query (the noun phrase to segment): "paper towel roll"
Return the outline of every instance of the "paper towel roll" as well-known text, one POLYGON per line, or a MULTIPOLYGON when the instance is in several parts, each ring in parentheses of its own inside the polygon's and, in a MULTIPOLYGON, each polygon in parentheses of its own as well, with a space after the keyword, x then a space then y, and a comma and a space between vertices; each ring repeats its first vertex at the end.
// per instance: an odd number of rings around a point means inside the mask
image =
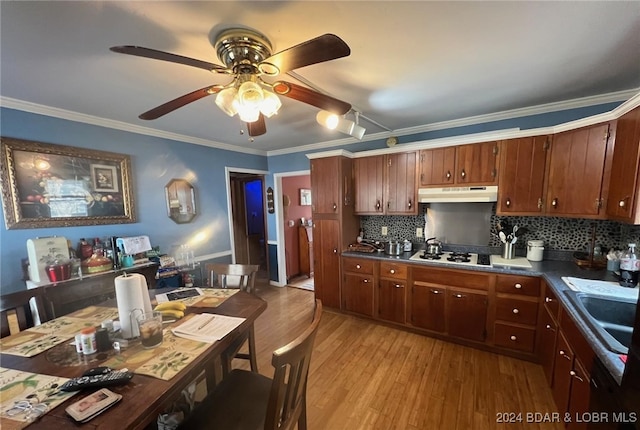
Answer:
POLYGON ((115 286, 117 305, 122 334, 125 339, 129 339, 139 336, 139 332, 135 318, 136 313, 132 318, 131 312, 138 309, 142 312, 149 312, 152 310, 151 306, 145 276, 136 273, 122 275, 115 278, 115 286))

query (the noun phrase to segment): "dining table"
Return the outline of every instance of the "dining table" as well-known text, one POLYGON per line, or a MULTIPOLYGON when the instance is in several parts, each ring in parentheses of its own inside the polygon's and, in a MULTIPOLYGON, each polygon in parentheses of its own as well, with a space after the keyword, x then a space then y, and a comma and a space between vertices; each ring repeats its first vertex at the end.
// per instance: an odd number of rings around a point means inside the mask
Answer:
MULTIPOLYGON (((74 336, 67 336, 62 323, 69 324, 79 321, 92 321, 89 316, 103 318, 113 315, 117 316, 117 303, 112 300, 67 315, 45 323, 42 327, 56 328, 46 335, 65 339, 41 352, 26 349, 27 342, 12 348, 24 347, 17 353, 11 353, 10 346, 25 335, 25 331, 1 339, 0 368, 9 374, 16 373, 46 375, 41 377, 76 378, 91 368, 106 366, 118 369, 125 367, 134 373, 133 378, 124 385, 107 387, 112 391, 123 396, 119 402, 86 423, 77 423, 64 411, 67 407, 98 389, 86 389, 63 399, 25 427, 29 429, 42 429, 141 429, 151 427, 157 422, 158 416, 169 411, 176 400, 180 399, 184 390, 198 380, 206 379, 207 390, 211 390, 222 378, 221 354, 229 347, 247 334, 257 319, 267 307, 266 301, 256 295, 235 289, 231 294, 211 295, 200 301, 191 298, 183 319, 166 324, 163 336, 163 342, 158 348, 145 350, 133 340, 120 350, 113 348, 90 355, 78 353, 73 342, 74 336), (171 329, 198 313, 210 313, 243 318, 242 323, 221 339, 210 344, 181 338, 174 335, 171 329)), ((0 427, 9 429, 15 424, 0 416, 0 427)), ((0 401, 8 402, 7 396, 2 396, 5 387, 0 387, 0 401)), ((153 299, 154 293, 167 292, 160 290, 150 290, 153 299)), ((43 329, 40 334, 28 333, 31 337, 43 334, 43 329)))

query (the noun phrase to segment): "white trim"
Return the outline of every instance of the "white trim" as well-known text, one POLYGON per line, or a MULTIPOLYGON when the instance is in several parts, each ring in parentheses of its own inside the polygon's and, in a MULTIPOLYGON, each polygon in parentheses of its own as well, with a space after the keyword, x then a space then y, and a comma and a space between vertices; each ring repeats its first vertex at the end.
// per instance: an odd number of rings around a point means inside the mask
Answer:
POLYGON ((194 137, 155 129, 136 125, 120 121, 112 120, 62 109, 37 104, 2 96, 0 96, 0 106, 12 109, 83 123, 139 134, 157 137, 176 141, 182 143, 189 143, 214 148, 236 152, 266 156, 267 152, 263 150, 259 150, 252 148, 243 148, 211 140, 194 137))
POLYGON ((308 159, 312 159, 329 157, 340 156, 344 156, 349 158, 353 158, 353 153, 350 152, 342 149, 340 150, 335 150, 316 153, 305 154, 308 159))
POLYGON ((278 273, 278 285, 286 285, 287 279, 286 255, 284 231, 284 215, 281 209, 282 195, 282 178, 295 176, 310 175, 310 170, 302 170, 300 171, 285 172, 279 173, 274 173, 273 177, 274 183, 274 202, 276 202, 275 206, 277 247, 278 273))
POLYGON ((278 287, 285 287, 286 285, 286 283, 284 284, 274 281, 270 280, 269 283, 270 285, 278 287))
MULTIPOLYGON (((229 228, 232 261, 232 265, 236 263, 234 231, 231 200, 230 177, 230 173, 248 173, 260 175, 269 175, 268 171, 259 170, 235 167, 225 166, 225 177, 227 197, 227 209, 229 228)), ((265 236, 268 236, 268 232, 265 228, 265 236)), ((263 180, 263 186, 264 184, 264 178, 263 180)))
POLYGON ((277 240, 268 240, 267 243, 269 245, 276 245, 277 247, 278 243, 277 240))
POLYGON ((195 257, 195 261, 198 262, 206 261, 208 260, 220 258, 225 256, 232 255, 232 250, 227 250, 225 251, 217 252, 215 253, 202 255, 195 257))

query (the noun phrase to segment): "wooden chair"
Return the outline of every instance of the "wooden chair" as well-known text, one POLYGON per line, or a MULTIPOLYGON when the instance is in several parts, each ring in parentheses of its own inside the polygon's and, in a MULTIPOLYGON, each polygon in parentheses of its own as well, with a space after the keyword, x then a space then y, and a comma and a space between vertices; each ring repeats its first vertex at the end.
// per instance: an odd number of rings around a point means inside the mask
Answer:
POLYGON ((319 327, 322 311, 322 303, 317 299, 312 324, 298 337, 286 345, 273 352, 272 361, 275 370, 273 380, 263 375, 237 369, 233 370, 194 410, 179 426, 178 430, 216 428, 230 430, 260 429, 271 430, 291 430, 298 424, 298 430, 307 430, 306 405, 306 394, 308 374, 315 336, 319 327))
POLYGON ((30 300, 33 297, 41 323, 47 320, 43 302, 43 290, 40 288, 36 288, 0 296, 0 314, 1 336, 2 338, 34 326, 34 319, 31 311, 30 300), (12 330, 12 325, 16 326, 17 330, 12 330))
MULTIPOLYGON (((259 265, 227 264, 210 263, 205 265, 205 269, 208 274, 209 286, 223 288, 238 288, 243 291, 253 294, 255 290, 255 278, 259 269, 259 265)), ((254 328, 253 326, 247 331, 247 335, 240 338, 229 347, 222 355, 221 359, 223 376, 228 374, 231 370, 231 363, 234 358, 248 360, 252 371, 258 373, 254 328), (248 353, 238 352, 247 340, 248 342, 248 353)))

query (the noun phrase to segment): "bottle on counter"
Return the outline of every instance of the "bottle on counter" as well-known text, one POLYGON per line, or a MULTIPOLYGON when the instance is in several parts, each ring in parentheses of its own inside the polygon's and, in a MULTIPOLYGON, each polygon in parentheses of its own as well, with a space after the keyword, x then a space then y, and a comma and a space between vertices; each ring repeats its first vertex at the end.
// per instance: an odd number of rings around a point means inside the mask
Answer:
POLYGON ((361 243, 364 238, 364 229, 362 228, 360 228, 359 233, 357 239, 357 243, 361 243))
POLYGON ((640 270, 640 259, 636 249, 636 243, 630 243, 627 251, 622 256, 620 260, 620 278, 619 282, 621 286, 633 288, 638 285, 638 277, 640 270))

